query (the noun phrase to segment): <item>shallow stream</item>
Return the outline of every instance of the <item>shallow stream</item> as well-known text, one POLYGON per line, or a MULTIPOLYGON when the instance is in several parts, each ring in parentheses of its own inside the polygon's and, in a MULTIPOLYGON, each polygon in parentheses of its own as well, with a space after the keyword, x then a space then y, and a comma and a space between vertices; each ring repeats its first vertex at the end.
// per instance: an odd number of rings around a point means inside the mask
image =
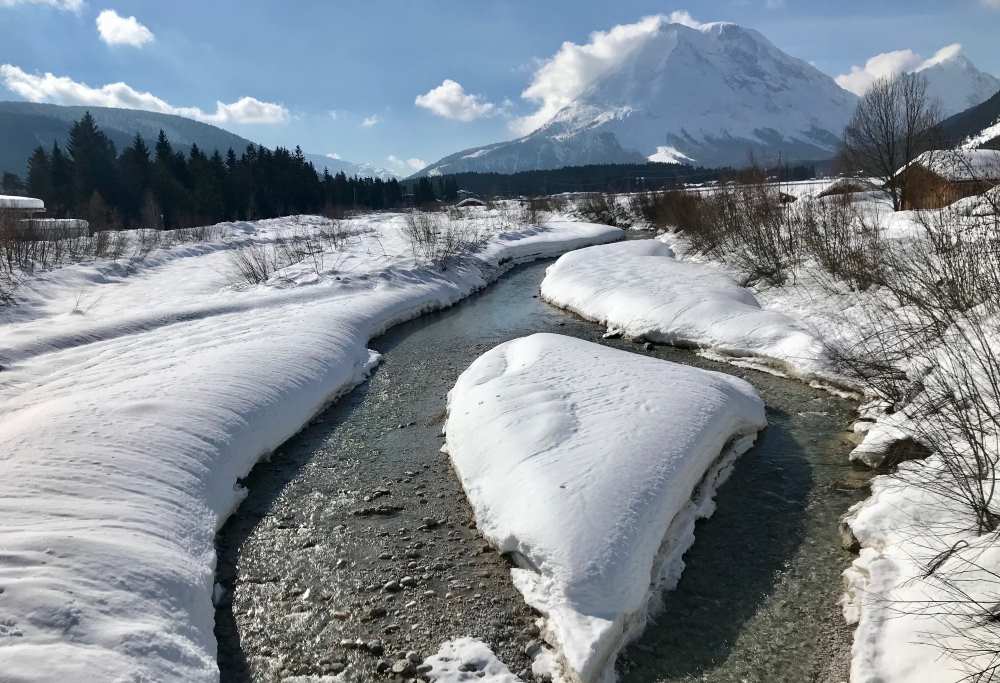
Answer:
POLYGON ((535 332, 556 332, 665 359, 740 375, 753 383, 767 403, 769 426, 718 493, 716 515, 699 523, 680 586, 665 597, 665 610, 618 661, 622 681, 846 682, 850 634, 839 615, 840 574, 851 558, 839 545, 838 517, 863 496, 864 477, 847 463, 852 404, 795 381, 708 361, 689 351, 602 339, 602 328, 545 304, 536 295, 548 261, 517 267, 489 288, 450 309, 396 327, 370 344, 385 356, 372 378, 326 411, 248 476, 249 496, 220 533, 218 581, 227 590, 216 613, 222 681, 269 680, 336 673, 348 666, 362 680, 378 680, 379 670, 408 650, 427 657, 447 638, 469 634, 485 640, 515 673, 529 666, 524 646, 534 638, 533 614, 511 585, 507 561, 488 548, 470 525, 471 511, 440 447, 446 394, 462 370, 484 351, 504 341, 535 332))

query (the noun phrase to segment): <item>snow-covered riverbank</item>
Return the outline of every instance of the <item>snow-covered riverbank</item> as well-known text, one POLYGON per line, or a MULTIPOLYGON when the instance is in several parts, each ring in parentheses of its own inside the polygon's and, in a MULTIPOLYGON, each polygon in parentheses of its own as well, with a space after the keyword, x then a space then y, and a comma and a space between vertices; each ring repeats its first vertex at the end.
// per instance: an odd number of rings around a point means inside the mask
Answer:
MULTIPOLYGON (((844 348, 860 342, 881 323, 870 314, 886 307, 887 293, 876 288, 861 291, 838 285, 816 263, 797 263, 793 279, 781 286, 739 287, 733 279, 734 268, 693 253, 683 235, 666 234, 656 243, 635 242, 581 250, 558 260, 549 270, 541 291, 547 300, 608 326, 610 332, 641 339, 694 346, 711 357, 778 370, 794 376, 850 388, 852 380, 839 374, 827 344, 844 348)), ((989 664, 992 629, 975 616, 995 600, 996 549, 991 536, 980 536, 970 511, 948 487, 927 482, 948 481, 943 460, 935 453, 920 463, 902 463, 894 475, 874 478, 871 497, 851 510, 846 523, 862 549, 845 576, 844 615, 857 626, 853 648, 851 681, 890 683, 954 682, 989 664)), ((870 221, 881 225, 881 237, 897 244, 910 244, 924 235, 922 224, 962 226, 984 203, 972 197, 951 213, 893 211, 876 192, 858 196, 855 206, 870 221)), ((863 439, 851 458, 872 466, 878 466, 894 444, 913 432, 904 404, 890 414, 877 402, 864 406, 856 430, 863 439)), ((939 363, 957 362, 962 353, 959 347, 939 363)), ((914 384, 917 400, 925 390, 919 379, 914 384)), ((992 444, 995 437, 986 431, 985 441, 992 444)), ((960 453, 962 444, 950 446, 960 453)))
POLYGON ((233 287, 231 253, 242 244, 272 244, 283 235, 320 230, 327 222, 309 217, 226 225, 219 240, 158 250, 132 268, 110 262, 69 266, 31 278, 19 289, 20 305, 0 313, 0 547, 5 555, 0 567, 0 659, 14 680, 70 679, 83 670, 98 679, 216 680, 213 602, 214 532, 242 498, 238 482, 258 459, 287 439, 331 399, 363 380, 378 358, 365 347, 370 338, 395 323, 452 304, 496 278, 508 265, 622 237, 613 227, 555 221, 542 228, 511 228, 493 235, 482 251, 440 270, 414 260, 399 215, 382 215, 349 222, 350 237, 326 253, 325 265, 299 264, 286 268, 264 286, 233 287))

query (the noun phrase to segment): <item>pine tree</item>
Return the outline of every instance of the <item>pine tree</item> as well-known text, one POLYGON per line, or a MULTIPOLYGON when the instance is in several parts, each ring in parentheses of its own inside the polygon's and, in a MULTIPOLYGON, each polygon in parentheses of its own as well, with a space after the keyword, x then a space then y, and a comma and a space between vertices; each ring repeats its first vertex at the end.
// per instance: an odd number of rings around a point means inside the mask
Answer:
POLYGON ((51 201, 46 200, 49 216, 54 217, 67 217, 73 202, 73 167, 72 160, 67 157, 57 143, 54 142, 51 157, 51 180, 52 188, 51 201))
POLYGON ((118 203, 120 212, 127 224, 137 223, 141 219, 142 204, 145 194, 150 190, 152 182, 152 164, 149 150, 141 136, 137 134, 130 145, 123 150, 118 162, 120 180, 121 196, 118 203))
POLYGON ((115 197, 118 193, 115 165, 116 155, 114 145, 108 137, 98 129, 92 116, 87 112, 80 120, 74 123, 70 130, 67 147, 68 154, 72 159, 72 205, 79 210, 86 209, 95 191, 106 197, 115 197))
POLYGON ((43 147, 39 146, 33 152, 28 162, 27 190, 30 196, 42 199, 48 204, 53 198, 52 166, 48 155, 43 147))

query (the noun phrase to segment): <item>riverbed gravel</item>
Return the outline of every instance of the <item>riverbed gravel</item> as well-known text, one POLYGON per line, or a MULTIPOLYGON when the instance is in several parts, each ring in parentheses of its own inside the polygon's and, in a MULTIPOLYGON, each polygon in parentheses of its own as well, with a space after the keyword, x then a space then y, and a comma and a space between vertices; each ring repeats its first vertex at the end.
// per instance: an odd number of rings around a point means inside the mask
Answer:
MULTIPOLYGON (((484 293, 452 309, 399 326, 371 344, 385 356, 372 378, 335 404, 248 475, 248 497, 218 535, 216 631, 222 682, 307 680, 344 673, 357 681, 421 678, 424 660, 449 638, 471 635, 486 642, 509 668, 531 681, 529 652, 537 647, 537 616, 511 584, 509 561, 494 551, 476 531, 471 510, 441 448, 446 395, 463 369, 484 351, 504 341, 537 331, 558 332, 647 354, 727 371, 754 380, 758 373, 714 364, 687 352, 602 338, 603 329, 541 303, 536 294, 545 263, 517 268, 484 293)), ((822 555, 839 563, 808 584, 830 584, 820 597, 809 600, 825 635, 806 655, 816 661, 815 670, 827 669, 823 683, 846 680, 844 628, 835 614, 836 577, 850 558, 838 549, 822 555)), ((815 540, 805 537, 804 524, 777 550, 765 551, 750 589, 762 592, 734 610, 742 623, 750 624, 769 591, 780 591, 780 563, 794 564, 815 540)), ((814 401, 806 412, 825 413, 827 419, 802 424, 801 430, 817 429, 824 450, 850 419, 850 404, 800 385, 802 390, 788 402, 814 401)), ((626 652, 623 671, 656 671, 662 652, 644 653, 658 642, 655 630, 651 639, 626 652)), ((701 648, 698 669, 685 672, 685 680, 741 680, 711 677, 715 660, 701 648)), ((860 493, 825 495, 823 505, 843 511, 860 493)), ((760 375, 765 399, 794 383, 760 375)), ((834 478, 846 475, 836 465, 851 446, 843 439, 829 455, 834 478)), ((811 496, 797 496, 777 511, 806 513, 811 496)), ((779 527, 747 541, 751 544, 788 531, 779 527)), ((719 651, 720 659, 741 655, 729 642, 719 651)), ((741 485, 740 468, 720 494, 741 485)), ((831 538, 836 539, 835 517, 815 522, 831 526, 831 538)), ((795 434, 778 445, 794 451, 795 434)), ((810 472, 808 487, 814 492, 815 472, 810 472)), ((710 551, 702 562, 720 562, 710 551)), ((767 458, 767 450, 743 459, 767 458)), ((692 552, 700 550, 703 528, 692 552)), ((724 639, 730 630, 708 637, 724 639)))

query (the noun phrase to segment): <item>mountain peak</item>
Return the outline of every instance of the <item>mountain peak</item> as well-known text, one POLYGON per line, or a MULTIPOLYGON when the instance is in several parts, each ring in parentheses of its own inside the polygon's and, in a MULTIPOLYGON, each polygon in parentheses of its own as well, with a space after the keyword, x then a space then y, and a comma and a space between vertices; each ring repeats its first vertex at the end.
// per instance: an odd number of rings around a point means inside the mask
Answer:
POLYGON ((751 152, 762 160, 810 160, 831 157, 838 142, 840 133, 855 108, 856 97, 840 88, 831 78, 805 62, 785 54, 758 31, 727 22, 702 24, 676 13, 648 25, 640 38, 633 41, 621 58, 539 128, 517 140, 458 153, 430 166, 421 173, 448 173, 473 170, 506 172, 589 163, 613 163, 688 159, 702 166, 743 165, 751 152))
POLYGON ((983 103, 1000 90, 1000 79, 978 69, 963 52, 960 44, 953 44, 941 49, 931 58, 926 61, 914 71, 925 78, 928 83, 928 95, 937 101, 944 116, 950 116, 983 103))

